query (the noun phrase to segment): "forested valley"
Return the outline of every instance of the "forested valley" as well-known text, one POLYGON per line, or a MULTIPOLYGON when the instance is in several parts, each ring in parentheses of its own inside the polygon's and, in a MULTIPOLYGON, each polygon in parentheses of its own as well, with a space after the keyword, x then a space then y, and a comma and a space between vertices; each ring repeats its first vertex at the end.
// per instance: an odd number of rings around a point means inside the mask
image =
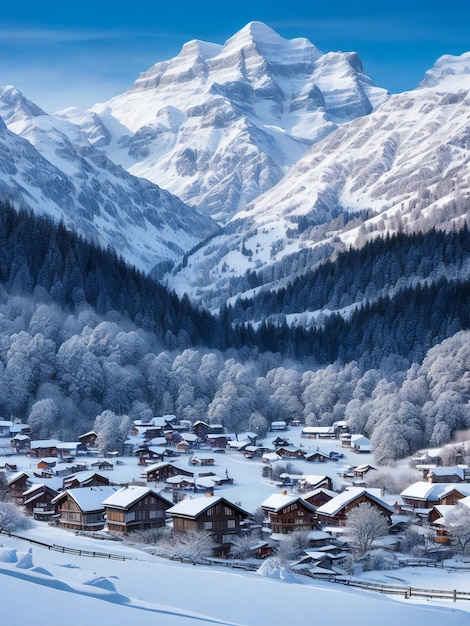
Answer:
POLYGON ((312 269, 280 292, 265 293, 251 300, 241 300, 214 315, 178 296, 123 262, 115 252, 89 243, 47 218, 16 210, 4 202, 0 208, 0 414, 30 422, 33 438, 58 437, 71 440, 103 420, 103 413, 128 420, 175 412, 180 418, 222 423, 230 433, 251 430, 265 434, 272 420, 300 418, 310 425, 327 425, 345 418, 353 431, 371 437, 378 462, 391 463, 425 445, 441 445, 470 427, 470 381, 466 366, 470 360, 468 263, 469 237, 467 227, 448 233, 437 231, 409 236, 402 234, 377 240, 312 269))

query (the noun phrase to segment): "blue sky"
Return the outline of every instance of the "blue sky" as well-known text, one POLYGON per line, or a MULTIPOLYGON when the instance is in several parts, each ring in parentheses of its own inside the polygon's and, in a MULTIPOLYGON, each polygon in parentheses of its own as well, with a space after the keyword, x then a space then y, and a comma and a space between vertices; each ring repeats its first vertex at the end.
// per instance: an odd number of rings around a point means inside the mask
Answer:
POLYGON ((426 72, 442 54, 461 54, 470 50, 470 0, 425 1, 421 0, 396 0, 389 2, 364 0, 325 2, 310 0, 221 0, 164 0, 78 0, 22 0, 16 3, 11 0, 0 11, 0 85, 13 84, 32 100, 50 112, 72 105, 88 107, 127 90, 140 73, 157 62, 175 56, 186 41, 194 38, 222 43, 251 20, 258 20, 266 23, 285 38, 306 37, 324 52, 335 50, 359 52, 365 71, 376 84, 395 93, 416 87, 426 72))

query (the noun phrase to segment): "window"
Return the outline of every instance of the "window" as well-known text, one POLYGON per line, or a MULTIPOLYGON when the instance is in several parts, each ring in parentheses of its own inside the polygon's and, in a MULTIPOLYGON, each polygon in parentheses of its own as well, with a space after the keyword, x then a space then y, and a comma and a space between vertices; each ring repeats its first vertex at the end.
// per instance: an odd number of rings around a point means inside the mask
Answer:
POLYGON ((214 512, 214 507, 209 508, 206 512, 207 517, 208 516, 212 516, 214 512))
POLYGON ((136 517, 136 515, 135 511, 129 511, 131 512, 126 512, 124 517, 125 521, 126 522, 135 521, 136 517))
POLYGON ((234 519, 230 519, 228 520, 227 521, 227 528, 232 529, 236 528, 236 521, 234 519))
POLYGON ((213 526, 213 525, 211 521, 206 521, 208 522, 203 522, 203 530, 211 530, 213 526))

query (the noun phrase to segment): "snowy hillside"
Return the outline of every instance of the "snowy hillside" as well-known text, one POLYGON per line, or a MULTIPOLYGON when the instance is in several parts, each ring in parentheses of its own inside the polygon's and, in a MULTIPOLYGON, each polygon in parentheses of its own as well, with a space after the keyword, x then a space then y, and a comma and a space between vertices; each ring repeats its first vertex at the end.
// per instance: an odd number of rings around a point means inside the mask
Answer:
POLYGON ((167 189, 200 211, 224 222, 259 195, 272 187, 313 143, 332 132, 340 124, 369 113, 387 99, 386 91, 374 86, 363 72, 361 61, 355 53, 322 53, 306 39, 285 40, 262 22, 252 22, 222 45, 193 40, 186 43, 176 58, 158 63, 140 76, 130 91, 94 107, 91 113, 72 108, 59 113, 64 118, 81 125, 91 142, 105 150, 109 157, 136 175, 146 178, 167 189))
POLYGON ((0 88, 0 196, 20 207, 31 208, 35 213, 48 214, 58 221, 62 219, 66 226, 103 246, 111 246, 130 263, 145 271, 151 271, 158 263, 178 261, 187 250, 218 229, 212 220, 199 214, 168 192, 145 180, 134 177, 113 163, 88 141, 77 126, 66 121, 46 114, 13 87, 0 88))
MULTIPOLYGON (((310 148, 277 186, 256 200, 232 219, 221 235, 190 257, 187 266, 172 281, 176 289, 199 295, 215 288, 219 296, 227 287, 229 280, 254 270, 259 273, 268 268, 278 268, 287 257, 317 250, 317 259, 331 255, 333 251, 362 244, 370 238, 387 232, 427 230, 433 226, 447 226, 460 223, 467 214, 470 190, 470 137, 468 123, 470 112, 470 53, 460 57, 443 57, 427 75, 420 87, 410 92, 392 96, 378 111, 344 125, 310 148)), ((282 271, 273 269, 272 273, 282 277, 282 271)))

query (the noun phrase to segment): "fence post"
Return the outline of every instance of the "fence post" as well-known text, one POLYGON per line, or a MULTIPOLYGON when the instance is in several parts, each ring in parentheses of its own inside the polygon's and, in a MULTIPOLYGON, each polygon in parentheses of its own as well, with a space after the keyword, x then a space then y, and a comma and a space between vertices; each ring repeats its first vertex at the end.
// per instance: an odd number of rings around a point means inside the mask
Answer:
POLYGON ((456 602, 457 597, 457 593, 455 589, 453 591, 453 602, 456 602))

